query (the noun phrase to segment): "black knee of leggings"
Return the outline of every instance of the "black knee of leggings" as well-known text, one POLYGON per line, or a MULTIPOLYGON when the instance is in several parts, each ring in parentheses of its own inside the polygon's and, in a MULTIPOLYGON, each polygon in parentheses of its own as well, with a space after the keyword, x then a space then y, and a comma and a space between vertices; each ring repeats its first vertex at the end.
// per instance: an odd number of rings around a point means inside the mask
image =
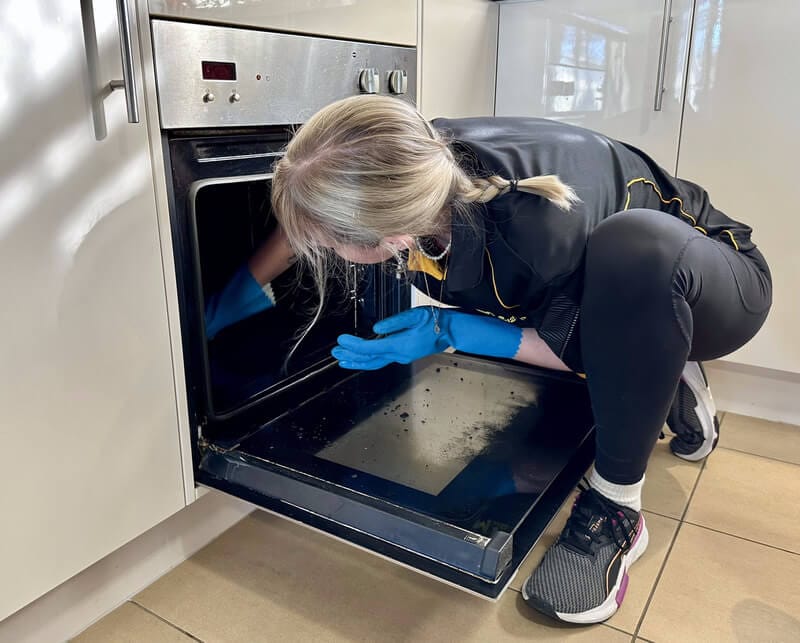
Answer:
POLYGON ((664 424, 686 360, 712 359, 728 353, 745 344, 764 323, 771 301, 771 285, 767 265, 757 250, 741 254, 725 243, 710 239, 680 220, 663 213, 647 210, 633 210, 613 215, 598 226, 590 237, 587 252, 581 322, 581 347, 597 428, 596 468, 602 477, 619 484, 631 484, 641 479, 654 444, 664 424))

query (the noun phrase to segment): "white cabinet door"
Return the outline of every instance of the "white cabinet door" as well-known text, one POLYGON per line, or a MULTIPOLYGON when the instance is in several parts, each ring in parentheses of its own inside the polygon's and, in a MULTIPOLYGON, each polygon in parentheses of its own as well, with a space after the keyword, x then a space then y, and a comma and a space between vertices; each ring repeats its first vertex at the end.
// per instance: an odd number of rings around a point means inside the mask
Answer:
POLYGON ((251 0, 221 1, 195 0, 182 1, 170 0, 149 0, 150 13, 155 16, 168 17, 255 27, 352 39, 410 45, 415 45, 417 41, 417 0, 251 0))
POLYGON ((675 171, 687 53, 693 2, 688 0, 545 0, 544 1, 501 4, 498 55, 496 111, 497 116, 539 116, 570 122, 627 142, 643 149, 668 171, 675 171), (662 59, 660 55, 665 6, 671 7, 672 20, 662 59), (665 74, 660 111, 655 110, 656 89, 660 66, 665 74))
POLYGON ((498 5, 484 0, 421 0, 421 41, 418 54, 420 66, 419 79, 419 109, 426 118, 446 117, 453 118, 477 116, 491 116, 494 111, 496 57, 497 53, 498 5))
POLYGON ((687 86, 686 106, 678 169, 679 176, 701 183, 710 193, 713 204, 732 216, 754 227, 754 240, 767 258, 774 277, 774 306, 765 327, 751 343, 727 359, 736 362, 800 373, 800 253, 798 249, 800 230, 797 196, 800 138, 800 87, 798 83, 797 52, 800 3, 796 0, 740 0, 733 2, 710 0, 698 2, 687 86))
MULTIPOLYGON (((0 162, 0 440, 3 455, 0 470, 0 571, 0 620, 180 509, 184 502, 164 285, 146 124, 128 124, 124 92, 117 90, 99 102, 97 118, 93 119, 92 96, 101 84, 122 77, 115 2, 81 0, 8 0, 0 4, 0 124, 3 146, 0 162), (100 56, 95 66, 88 63, 95 47, 100 56)), ((139 52, 134 33, 133 50, 139 52)))

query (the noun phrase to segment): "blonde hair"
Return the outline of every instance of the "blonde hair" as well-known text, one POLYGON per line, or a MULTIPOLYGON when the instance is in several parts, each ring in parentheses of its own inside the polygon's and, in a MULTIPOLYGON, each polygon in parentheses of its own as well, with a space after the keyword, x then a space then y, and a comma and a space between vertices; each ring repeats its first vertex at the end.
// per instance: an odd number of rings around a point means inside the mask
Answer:
MULTIPOLYGON (((381 247, 384 237, 403 235, 421 237, 439 234, 446 230, 453 212, 469 219, 469 204, 487 202, 512 190, 513 182, 499 176, 471 177, 459 166, 447 142, 413 106, 400 99, 370 95, 344 98, 321 109, 304 124, 288 144, 285 155, 275 166, 272 187, 273 210, 295 253, 311 268, 320 296, 319 306, 306 334, 320 316, 334 254, 327 246, 338 244, 367 248, 381 247)), ((579 199, 555 174, 521 179, 516 182, 516 190, 541 196, 566 211, 579 199)))

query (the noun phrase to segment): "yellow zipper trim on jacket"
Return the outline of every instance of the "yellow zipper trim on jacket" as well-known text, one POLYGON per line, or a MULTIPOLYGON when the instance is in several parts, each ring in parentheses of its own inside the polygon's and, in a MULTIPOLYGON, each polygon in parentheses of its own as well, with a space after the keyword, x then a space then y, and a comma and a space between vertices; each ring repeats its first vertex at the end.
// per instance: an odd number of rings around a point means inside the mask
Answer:
POLYGON ((735 249, 739 252, 739 246, 731 230, 727 229, 726 229, 722 231, 726 233, 730 236, 730 237, 735 249))
POLYGON ((495 296, 497 300, 504 309, 509 310, 520 307, 520 305, 507 305, 502 299, 499 294, 496 283, 495 276, 495 272, 490 252, 485 246, 485 251, 488 258, 491 271, 492 284, 493 286, 495 296))
POLYGON ((665 199, 657 185, 652 181, 644 177, 640 177, 632 180, 627 183, 627 195, 624 210, 628 210, 631 199, 631 187, 637 183, 643 183, 650 186, 665 205, 669 205, 674 202, 678 202, 680 214, 688 218, 696 229, 707 235, 707 231, 700 226, 698 226, 696 217, 685 210, 683 202, 680 197, 673 197, 669 200, 665 199))
MULTIPOLYGON (((674 197, 668 200, 664 198, 659 188, 655 183, 644 177, 640 177, 632 180, 627 183, 627 195, 624 210, 628 210, 631 199, 631 186, 637 183, 643 183, 649 185, 655 192, 659 198, 664 204, 668 205, 676 201, 679 205, 679 210, 681 214, 691 220, 694 228, 707 236, 708 232, 702 227, 697 224, 697 218, 685 210, 683 202, 680 197, 674 197)), ((738 251, 741 251, 732 231, 727 228, 721 232, 727 233, 730 238, 734 248, 738 251)))

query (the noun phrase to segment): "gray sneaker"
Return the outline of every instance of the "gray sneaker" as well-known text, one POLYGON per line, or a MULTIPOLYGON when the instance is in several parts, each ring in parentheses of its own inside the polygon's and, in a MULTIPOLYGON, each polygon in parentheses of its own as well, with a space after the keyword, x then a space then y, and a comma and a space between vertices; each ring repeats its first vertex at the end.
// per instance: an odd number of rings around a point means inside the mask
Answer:
POLYGON ((523 585, 522 596, 528 605, 556 619, 571 623, 586 624, 602 622, 611 617, 623 601, 628 584, 628 569, 644 552, 648 543, 648 533, 641 513, 614 503, 593 489, 581 486, 570 516, 557 542, 548 550, 539 566, 523 585))
POLYGON ((670 442, 670 449, 676 456, 691 461, 697 461, 707 457, 719 442, 719 424, 716 414, 716 409, 704 370, 699 362, 687 362, 682 374, 675 397, 667 419, 667 425, 675 435, 670 442))

